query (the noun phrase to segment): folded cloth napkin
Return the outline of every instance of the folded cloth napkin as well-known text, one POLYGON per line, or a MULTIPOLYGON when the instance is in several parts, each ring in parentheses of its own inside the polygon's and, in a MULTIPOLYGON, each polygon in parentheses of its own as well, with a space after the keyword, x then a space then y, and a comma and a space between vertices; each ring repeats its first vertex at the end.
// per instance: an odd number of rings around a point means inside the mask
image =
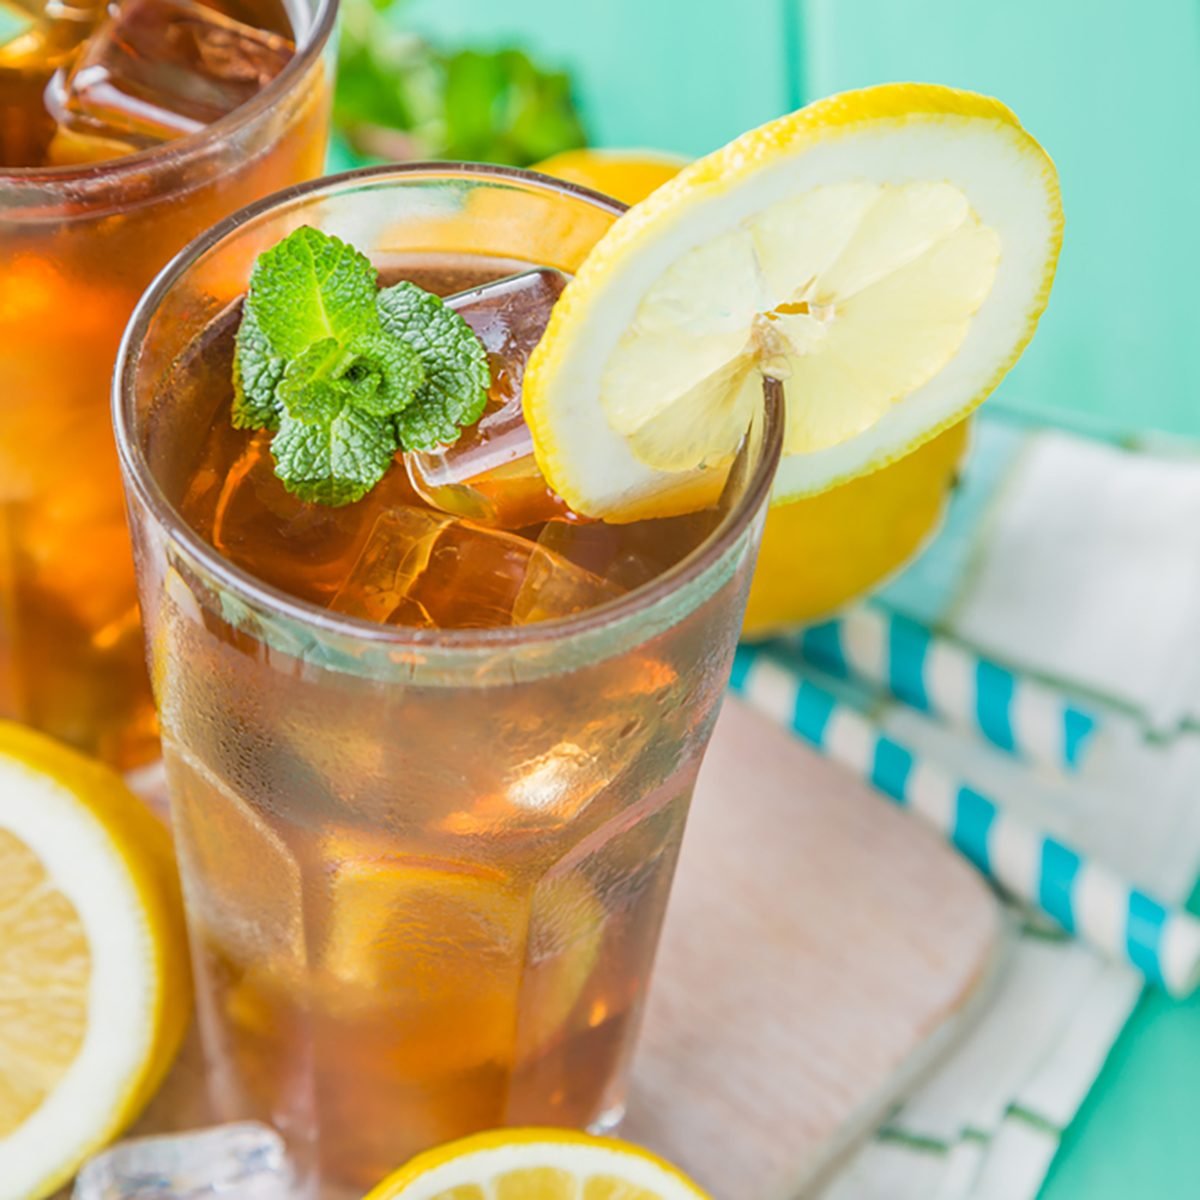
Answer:
MULTIPOLYGON (((896 737, 994 796, 1009 808, 1088 852, 1167 901, 1184 903, 1200 871, 1200 808, 1194 796, 1200 769, 1200 590, 1200 447, 1168 450, 1131 440, 1107 443, 1057 430, 1035 430, 1001 411, 978 419, 973 449, 943 530, 920 559, 882 592, 882 603, 973 646, 978 652, 1049 683, 1101 715, 1101 725, 1074 775, 1022 763, 973 736, 890 701, 881 719, 896 737)), ((1037 1195, 1059 1143, 1139 997, 1142 982, 1131 969, 1107 962, 1036 915, 1012 905, 1015 946, 993 1002, 969 1036, 821 1191, 822 1200, 1029 1200, 1037 1195)))

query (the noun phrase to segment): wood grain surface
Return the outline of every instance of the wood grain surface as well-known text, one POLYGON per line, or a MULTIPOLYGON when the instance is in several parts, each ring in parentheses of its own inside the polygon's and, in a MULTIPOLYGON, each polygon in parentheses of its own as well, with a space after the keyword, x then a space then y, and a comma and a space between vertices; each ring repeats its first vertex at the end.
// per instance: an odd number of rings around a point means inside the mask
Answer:
POLYGON ((683 1166, 721 1200, 775 1200, 792 1197, 876 1123, 983 1001, 1002 941, 998 904, 973 869, 916 821, 733 700, 727 700, 698 787, 664 932, 646 1024, 635 1065, 625 1132, 683 1166))
MULTIPOLYGON (((818 1173, 875 1124, 983 1001, 1002 938, 997 904, 974 872, 914 820, 731 700, 720 719, 701 777, 681 859, 634 1071, 623 1135, 657 1150, 689 1171, 720 1200, 778 1200, 799 1195, 818 1173)), ((167 1084, 136 1129, 140 1133, 194 1127, 207 1121, 200 1053, 193 1034, 167 1084)))

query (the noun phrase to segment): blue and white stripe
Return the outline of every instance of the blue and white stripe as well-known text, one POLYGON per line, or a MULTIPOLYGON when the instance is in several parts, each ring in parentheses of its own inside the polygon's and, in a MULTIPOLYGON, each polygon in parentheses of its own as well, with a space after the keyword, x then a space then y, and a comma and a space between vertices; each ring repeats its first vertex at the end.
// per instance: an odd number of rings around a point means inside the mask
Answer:
POLYGON ((1068 931, 1115 959, 1133 964, 1147 979, 1177 996, 1188 995, 1200 982, 1200 921, 1183 911, 1163 904, 1077 850, 1013 817, 994 799, 957 780, 883 732, 876 722, 845 704, 765 647, 741 646, 735 658, 730 688, 756 709, 852 771, 894 801, 918 813, 1000 887, 1044 911, 1068 931))
POLYGON ((857 677, 884 688, 907 705, 963 728, 974 730, 1000 749, 1025 760, 1074 771, 1098 725, 1097 717, 1047 686, 988 659, 906 617, 871 605, 862 605, 836 619, 810 627, 796 635, 794 643, 806 660, 839 678, 857 677))

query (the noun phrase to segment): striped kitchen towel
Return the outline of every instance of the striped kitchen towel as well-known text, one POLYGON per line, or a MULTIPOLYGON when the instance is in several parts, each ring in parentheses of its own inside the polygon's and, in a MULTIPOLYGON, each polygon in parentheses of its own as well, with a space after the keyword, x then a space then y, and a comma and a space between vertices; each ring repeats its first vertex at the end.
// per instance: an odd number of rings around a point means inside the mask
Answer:
MULTIPOLYGON (((1200 772, 1200 559, 1200 448, 1100 441, 1052 429, 1035 429, 1000 410, 976 421, 975 444, 944 528, 925 554, 866 608, 854 609, 836 625, 797 635, 793 645, 813 681, 872 714, 897 741, 1002 800, 1008 810, 1072 844, 1168 902, 1184 903, 1200 872, 1200 806, 1194 800, 1200 772)), ((1016 946, 993 1003, 967 1039, 823 1188, 820 1200, 1034 1200, 1068 1126, 1141 993, 1142 981, 1131 969, 1108 961, 1035 914, 1012 904, 1016 946)))

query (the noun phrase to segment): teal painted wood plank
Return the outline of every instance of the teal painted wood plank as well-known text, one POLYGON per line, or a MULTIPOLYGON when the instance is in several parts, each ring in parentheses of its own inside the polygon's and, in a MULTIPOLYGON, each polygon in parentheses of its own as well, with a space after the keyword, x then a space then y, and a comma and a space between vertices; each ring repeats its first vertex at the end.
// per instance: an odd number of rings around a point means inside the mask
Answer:
POLYGON ((736 5, 720 0, 607 0, 603 3, 556 0, 406 0, 398 19, 426 35, 486 46, 523 45, 574 71, 591 138, 599 145, 659 148, 693 156, 709 151, 742 131, 787 110, 789 92, 784 3, 779 0, 746 0, 736 5))
POLYGON ((1064 408, 1101 415, 1127 427, 1156 427, 1180 433, 1200 433, 1200 355, 1194 350, 1198 305, 1195 280, 1200 263, 1200 158, 1195 151, 1200 119, 1200 6, 1193 0, 1008 1, 999 5, 958 0, 794 0, 800 12, 804 80, 810 97, 889 79, 927 79, 994 93, 1009 103, 1054 157, 1062 175, 1068 232, 1053 297, 1037 339, 997 395, 1012 406, 1064 408))

